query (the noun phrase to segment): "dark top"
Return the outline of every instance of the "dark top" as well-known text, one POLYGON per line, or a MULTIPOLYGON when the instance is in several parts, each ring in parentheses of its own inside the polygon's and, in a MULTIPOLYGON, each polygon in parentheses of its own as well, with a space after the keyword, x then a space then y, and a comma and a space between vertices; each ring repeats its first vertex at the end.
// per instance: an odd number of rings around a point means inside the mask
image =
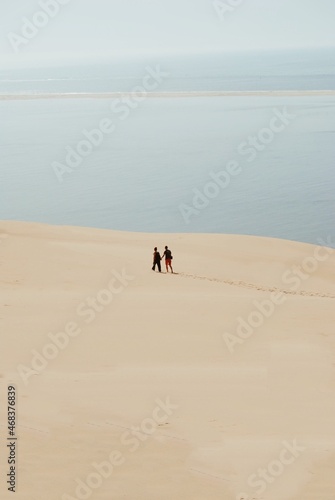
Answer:
POLYGON ((163 256, 165 256, 165 259, 171 259, 171 254, 172 256, 171 250, 167 249, 166 251, 165 249, 163 256))
POLYGON ((157 251, 155 251, 154 254, 154 262, 160 262, 161 258, 160 253, 157 251))

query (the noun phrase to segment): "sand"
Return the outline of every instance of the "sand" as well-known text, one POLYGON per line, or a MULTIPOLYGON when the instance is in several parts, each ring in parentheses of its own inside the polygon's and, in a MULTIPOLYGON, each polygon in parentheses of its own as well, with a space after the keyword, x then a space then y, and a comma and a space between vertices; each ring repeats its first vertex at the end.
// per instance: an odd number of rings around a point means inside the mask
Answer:
MULTIPOLYGON (((71 499, 132 500, 331 500, 335 491, 335 397, 334 277, 335 251, 320 242, 320 247, 282 240, 230 235, 142 234, 14 222, 0 222, 1 344, 1 469, 8 472, 6 396, 9 383, 16 387, 17 430, 15 483, 17 500, 67 500, 71 499), (151 256, 154 245, 163 250, 165 243, 173 250, 175 275, 151 271, 151 256)), ((1 476, 1 499, 14 498, 1 476)))

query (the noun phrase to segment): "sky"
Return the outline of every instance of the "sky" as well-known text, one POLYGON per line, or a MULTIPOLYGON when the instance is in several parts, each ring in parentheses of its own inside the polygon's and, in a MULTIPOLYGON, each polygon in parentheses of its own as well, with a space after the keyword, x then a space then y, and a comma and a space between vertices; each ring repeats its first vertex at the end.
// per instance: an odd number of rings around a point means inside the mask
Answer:
POLYGON ((0 0, 0 62, 2 67, 14 65, 84 61, 151 54, 169 54, 207 53, 224 51, 335 46, 335 0, 12 0, 8 2, 0 0), (27 21, 34 24, 28 28, 27 21))

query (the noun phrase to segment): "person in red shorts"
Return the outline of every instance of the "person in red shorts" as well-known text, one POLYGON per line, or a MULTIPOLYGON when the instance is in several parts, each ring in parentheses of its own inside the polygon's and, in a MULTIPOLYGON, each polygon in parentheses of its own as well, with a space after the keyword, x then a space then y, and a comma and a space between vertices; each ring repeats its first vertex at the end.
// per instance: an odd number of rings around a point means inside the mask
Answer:
POLYGON ((169 266, 171 270, 171 273, 173 273, 172 262, 173 257, 172 256, 171 250, 168 249, 168 246, 165 246, 165 249, 162 259, 165 255, 165 259, 166 271, 169 272, 168 270, 169 266))

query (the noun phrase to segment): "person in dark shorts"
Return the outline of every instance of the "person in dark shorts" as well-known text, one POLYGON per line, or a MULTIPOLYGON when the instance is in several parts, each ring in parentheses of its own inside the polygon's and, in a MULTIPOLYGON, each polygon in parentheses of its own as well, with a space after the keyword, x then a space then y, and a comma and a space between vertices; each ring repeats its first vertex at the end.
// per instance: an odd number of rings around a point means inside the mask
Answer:
POLYGON ((156 265, 157 265, 159 273, 160 271, 161 273, 161 258, 160 254, 157 249, 157 247, 154 248, 153 259, 153 263, 152 270, 155 271, 156 265))
POLYGON ((169 266, 171 270, 171 273, 173 273, 172 262, 172 258, 173 260, 172 254, 170 249, 168 249, 168 246, 165 246, 165 250, 162 258, 165 256, 165 261, 166 269, 167 273, 168 271, 169 266))

